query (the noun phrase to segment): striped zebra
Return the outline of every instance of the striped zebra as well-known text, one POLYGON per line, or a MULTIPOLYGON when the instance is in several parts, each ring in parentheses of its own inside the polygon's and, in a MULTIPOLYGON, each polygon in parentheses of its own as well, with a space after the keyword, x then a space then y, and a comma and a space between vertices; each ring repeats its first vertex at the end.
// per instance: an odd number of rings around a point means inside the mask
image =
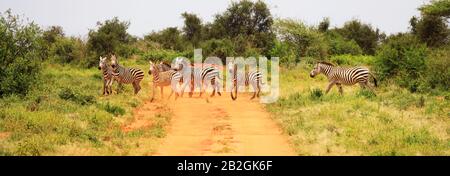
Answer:
POLYGON ((254 91, 253 96, 249 99, 251 100, 258 96, 259 99, 262 85, 262 74, 260 71, 254 70, 247 72, 244 73, 246 74, 238 73, 237 68, 238 68, 236 63, 233 62, 235 61, 232 61, 228 63, 228 71, 232 77, 232 81, 233 85, 231 93, 231 97, 234 101, 235 100, 237 99, 237 95, 238 83, 244 81, 245 86, 253 85, 252 86, 254 91), (233 92, 234 90, 234 94, 233 96, 233 92))
POLYGON ((112 73, 115 79, 116 80, 117 80, 119 84, 121 83, 128 84, 132 84, 134 89, 134 93, 137 94, 141 88, 140 83, 144 76, 144 72, 140 69, 136 68, 126 68, 120 65, 114 53, 111 57, 111 59, 113 71, 112 73))
POLYGON ((157 65, 159 71, 161 72, 168 71, 172 69, 170 64, 166 63, 161 61, 159 65, 158 63, 158 67, 157 65))
POLYGON ((109 66, 107 62, 107 58, 105 57, 100 57, 98 69, 102 71, 103 79, 103 95, 108 95, 112 93, 112 85, 114 81, 113 75, 112 74, 113 70, 112 67, 109 66))
POLYGON ((374 85, 377 86, 377 81, 373 74, 366 68, 362 67, 353 67, 349 68, 339 67, 327 62, 318 62, 310 73, 310 77, 314 78, 313 77, 321 73, 328 77, 329 84, 326 90, 327 94, 332 87, 335 83, 339 90, 340 94, 343 94, 342 84, 347 85, 353 85, 359 83, 362 88, 368 88, 373 91, 372 87, 368 83, 369 76, 373 76, 372 77, 374 81, 374 85))
POLYGON ((160 68, 160 63, 159 65, 155 65, 152 61, 148 62, 150 63, 149 75, 153 75, 153 92, 151 100, 152 101, 154 100, 155 92, 157 87, 159 86, 161 91, 161 96, 163 99, 163 87, 171 85, 172 91, 169 97, 169 100, 173 93, 174 92, 176 92, 176 96, 175 98, 176 100, 179 95, 176 86, 177 83, 181 83, 182 81, 182 75, 178 72, 174 70, 161 71, 160 68))
POLYGON ((203 68, 199 66, 190 65, 186 64, 188 63, 180 58, 177 58, 174 65, 176 66, 173 68, 182 74, 190 73, 190 78, 191 78, 189 82, 185 82, 183 88, 182 86, 181 95, 183 94, 187 84, 190 84, 190 88, 189 96, 192 97, 193 93, 196 88, 200 88, 200 92, 199 96, 201 97, 208 87, 211 86, 213 89, 213 93, 209 96, 211 97, 215 96, 216 91, 218 95, 221 96, 220 87, 221 87, 221 83, 220 71, 219 69, 212 66, 206 66, 203 68), (185 69, 184 65, 188 65, 185 69), (190 72, 188 71, 190 68, 190 72))

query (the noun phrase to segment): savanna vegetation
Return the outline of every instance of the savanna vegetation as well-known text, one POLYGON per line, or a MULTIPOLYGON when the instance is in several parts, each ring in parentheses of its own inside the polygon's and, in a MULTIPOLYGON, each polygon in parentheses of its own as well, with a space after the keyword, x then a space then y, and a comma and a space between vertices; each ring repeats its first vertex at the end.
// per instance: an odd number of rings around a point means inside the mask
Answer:
POLYGON ((448 26, 450 3, 445 0, 434 0, 418 8, 420 16, 410 18, 410 31, 388 35, 362 19, 352 19, 341 26, 331 27, 329 18, 325 18, 316 25, 309 25, 297 19, 275 19, 264 1, 242 1, 231 3, 225 11, 217 14, 212 21, 206 22, 193 13, 179 14, 184 20, 183 28, 169 27, 160 31, 152 31, 142 37, 132 36, 126 31, 131 23, 115 18, 97 23, 95 28, 90 30, 86 39, 66 35, 63 28, 58 26, 42 27, 15 14, 10 10, 0 14, 0 155, 149 155, 165 133, 164 127, 169 121, 171 112, 162 105, 161 112, 156 115, 152 126, 129 132, 123 131, 123 126, 133 118, 133 109, 140 106, 150 96, 150 78, 147 74, 142 82, 143 90, 134 97, 131 86, 118 87, 114 83, 114 95, 102 97, 102 75, 97 68, 99 56, 106 56, 112 53, 118 55, 122 65, 136 67, 148 72, 147 60, 169 61, 178 56, 192 58, 194 48, 202 48, 204 57, 216 56, 224 60, 226 56, 254 56, 279 57, 281 66, 281 98, 275 103, 265 106, 289 137, 291 142, 299 155, 450 155, 450 71, 448 65, 450 61, 450 30, 448 26), (352 66, 361 65, 370 68, 380 82, 374 93, 356 86, 344 87, 344 95, 339 95, 336 88, 327 94, 323 93, 327 83, 325 75, 310 79, 309 72, 317 61, 328 61, 341 66, 352 66))

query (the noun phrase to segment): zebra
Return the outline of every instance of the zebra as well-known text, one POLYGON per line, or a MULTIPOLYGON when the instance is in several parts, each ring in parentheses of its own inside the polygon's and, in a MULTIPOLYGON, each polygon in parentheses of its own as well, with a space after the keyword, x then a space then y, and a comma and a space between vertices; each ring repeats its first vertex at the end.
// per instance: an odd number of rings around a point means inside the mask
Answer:
POLYGON ((158 63, 158 67, 157 65, 159 71, 161 72, 168 71, 172 69, 170 64, 169 64, 165 62, 161 61, 159 65, 158 63))
POLYGON ((183 87, 181 91, 181 95, 183 95, 186 86, 189 84, 191 89, 188 96, 192 97, 193 93, 196 88, 200 88, 200 92, 199 96, 201 97, 208 87, 211 86, 213 89, 213 93, 209 96, 211 97, 215 96, 216 91, 218 95, 221 96, 220 87, 221 86, 220 82, 221 78, 220 75, 220 71, 219 69, 212 66, 204 66, 206 67, 202 68, 199 66, 190 65, 185 68, 184 69, 184 65, 188 65, 185 61, 180 58, 177 58, 174 65, 175 65, 174 70, 176 70, 181 73, 186 73, 187 69, 190 69, 191 73, 190 71, 191 77, 190 82, 185 82, 183 87), (198 79, 193 79, 196 78, 198 79))
POLYGON ((98 69, 102 71, 103 79, 103 95, 108 95, 112 93, 112 85, 114 81, 113 75, 112 74, 113 70, 112 67, 109 66, 106 59, 108 58, 100 56, 99 64, 98 69))
POLYGON ((161 96, 163 99, 163 88, 166 86, 172 85, 172 91, 169 97, 169 100, 172 95, 174 91, 176 94, 175 100, 179 96, 178 92, 176 88, 176 83, 181 83, 182 81, 182 75, 178 72, 174 70, 161 71, 160 69, 160 65, 156 65, 151 61, 149 61, 150 64, 149 75, 153 75, 153 92, 151 100, 151 103, 154 99, 155 93, 157 87, 159 86, 161 91, 161 96))
POLYGON ((257 70, 253 70, 245 73, 245 74, 238 73, 237 70, 237 64, 233 62, 235 61, 230 61, 227 66, 228 66, 228 71, 232 77, 232 86, 231 96, 232 100, 236 100, 237 96, 238 82, 244 81, 245 86, 253 85, 252 86, 254 91, 253 96, 249 99, 251 100, 255 98, 256 97, 260 97, 261 88, 263 83, 262 82, 262 78, 263 76, 261 72, 257 70), (234 90, 234 94, 236 95, 233 95, 233 89, 234 90))
POLYGON ((310 73, 310 77, 312 78, 321 73, 328 77, 329 84, 326 90, 327 94, 334 84, 338 86, 340 94, 343 94, 342 84, 347 85, 353 85, 359 83, 362 88, 368 88, 373 91, 372 87, 368 83, 369 76, 373 77, 375 87, 377 87, 377 81, 373 74, 366 68, 357 66, 357 67, 346 68, 342 67, 338 67, 331 63, 321 61, 323 62, 318 62, 310 73))
POLYGON ((140 69, 136 68, 126 68, 119 64, 117 59, 114 53, 111 57, 111 65, 113 69, 113 70, 112 74, 119 84, 121 83, 128 84, 132 84, 134 89, 134 93, 137 94, 141 88, 140 83, 144 76, 144 72, 140 69))

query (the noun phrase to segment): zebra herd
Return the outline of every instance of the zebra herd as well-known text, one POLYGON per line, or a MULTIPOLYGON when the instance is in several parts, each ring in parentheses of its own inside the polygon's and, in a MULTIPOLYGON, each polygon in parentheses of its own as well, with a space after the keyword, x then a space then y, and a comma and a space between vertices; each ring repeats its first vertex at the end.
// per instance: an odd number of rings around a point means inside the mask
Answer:
MULTIPOLYGON (((153 76, 153 92, 151 101, 153 101, 157 87, 160 87, 161 93, 161 98, 163 98, 163 88, 167 86, 171 86, 171 91, 169 98, 175 93, 175 99, 183 95, 187 85, 190 85, 189 96, 190 98, 196 88, 200 88, 200 98, 210 86, 213 90, 211 97, 215 96, 216 91, 220 97, 223 79, 221 76, 221 70, 213 65, 206 65, 200 66, 188 63, 184 60, 180 58, 176 58, 172 68, 169 64, 161 62, 157 64, 151 61, 149 62, 150 66, 148 74, 153 76), (188 73, 188 76, 182 76, 188 73)), ((342 85, 352 85, 359 83, 362 88, 374 89, 369 84, 369 76, 372 76, 375 86, 377 86, 377 81, 371 72, 367 68, 361 67, 353 67, 349 68, 339 67, 327 62, 318 62, 310 73, 310 77, 314 77, 319 74, 323 74, 328 78, 329 84, 326 90, 327 94, 335 84, 339 89, 339 93, 343 93, 342 85)), ((135 68, 126 68, 119 64, 117 57, 113 54, 111 57, 111 64, 107 64, 107 57, 100 57, 99 65, 98 69, 102 71, 103 79, 103 95, 108 95, 112 93, 112 85, 115 80, 119 85, 124 84, 132 84, 136 95, 141 89, 140 83, 144 77, 144 73, 141 69, 135 68)), ((232 100, 237 100, 237 95, 238 83, 243 82, 245 86, 251 85, 254 91, 252 99, 260 96, 261 89, 263 84, 262 79, 263 75, 260 71, 255 70, 244 73, 237 73, 237 64, 232 61, 227 64, 227 69, 231 77, 232 85, 231 96, 232 100)))

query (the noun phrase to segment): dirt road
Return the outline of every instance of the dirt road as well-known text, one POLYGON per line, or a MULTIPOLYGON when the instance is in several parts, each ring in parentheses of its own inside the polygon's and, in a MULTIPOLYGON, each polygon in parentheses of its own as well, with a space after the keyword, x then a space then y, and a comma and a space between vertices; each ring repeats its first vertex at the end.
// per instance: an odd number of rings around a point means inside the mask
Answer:
MULTIPOLYGON (((273 122, 268 113, 262 107, 256 99, 252 101, 249 100, 250 95, 239 94, 237 101, 232 101, 228 93, 211 98, 209 103, 194 94, 193 98, 184 97, 177 100, 167 100, 167 95, 165 95, 165 100, 160 100, 160 96, 157 101, 152 103, 147 103, 134 114, 140 116, 147 113, 149 109, 144 106, 158 106, 158 104, 166 104, 171 110, 173 114, 167 133, 155 155, 195 155, 193 156, 209 155, 296 155, 287 140, 287 136, 282 135, 281 131, 275 122, 273 122), (147 112, 140 112, 141 110, 147 112)), ((165 93, 170 91, 166 89, 165 93)))

